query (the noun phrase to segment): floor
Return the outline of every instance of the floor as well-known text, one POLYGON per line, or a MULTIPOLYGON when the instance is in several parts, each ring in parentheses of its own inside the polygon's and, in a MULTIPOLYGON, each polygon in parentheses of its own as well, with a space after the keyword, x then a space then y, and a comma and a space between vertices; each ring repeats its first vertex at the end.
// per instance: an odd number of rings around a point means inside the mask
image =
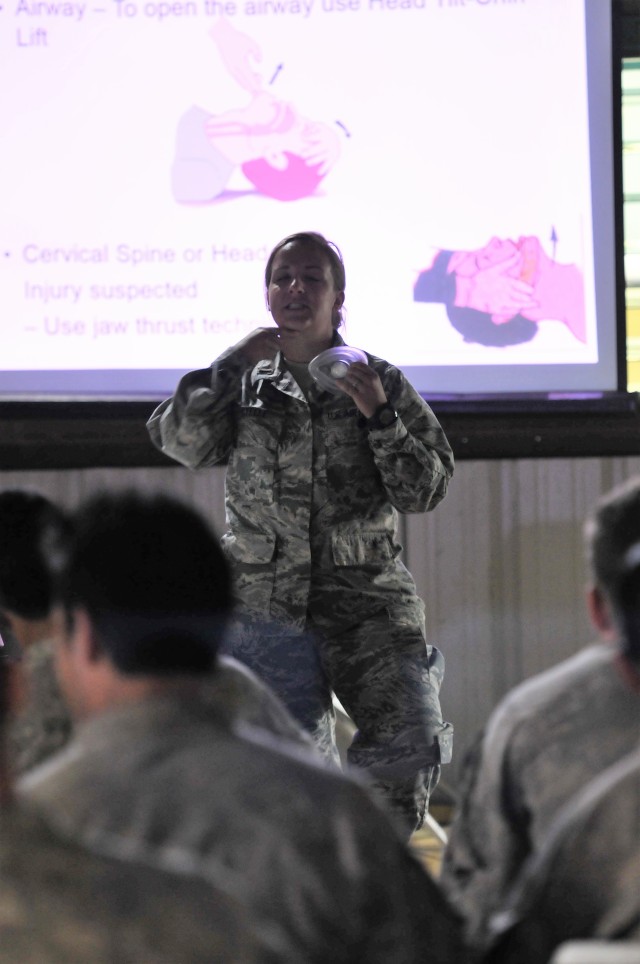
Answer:
POLYGON ((451 820, 453 807, 451 803, 434 801, 431 805, 428 818, 422 829, 413 834, 410 840, 410 845, 431 875, 437 878, 440 871, 443 853, 447 838, 447 830, 451 820))

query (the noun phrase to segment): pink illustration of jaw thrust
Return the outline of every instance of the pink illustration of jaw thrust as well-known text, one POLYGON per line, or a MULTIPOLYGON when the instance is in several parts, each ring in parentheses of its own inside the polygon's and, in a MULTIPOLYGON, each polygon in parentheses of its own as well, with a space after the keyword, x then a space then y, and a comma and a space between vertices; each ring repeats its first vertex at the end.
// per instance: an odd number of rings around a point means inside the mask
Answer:
POLYGON ((446 305, 449 319, 466 341, 495 346, 505 346, 529 341, 537 334, 537 322, 551 320, 563 323, 578 341, 587 343, 583 277, 576 264, 562 264, 549 257, 537 237, 521 237, 516 241, 499 239, 494 237, 483 248, 472 251, 438 251, 430 267, 420 273, 414 285, 414 300, 421 302, 441 302, 446 305))
POLYGON ((248 93, 250 99, 244 107, 213 115, 195 106, 186 111, 178 125, 175 156, 172 171, 172 188, 175 199, 183 203, 207 203, 222 195, 233 172, 239 167, 259 193, 284 201, 294 200, 311 195, 338 159, 340 151, 339 136, 330 126, 301 116, 294 107, 264 90, 260 76, 253 68, 253 63, 262 58, 259 49, 252 39, 239 32, 226 21, 221 20, 210 30, 225 65, 231 74, 248 93))

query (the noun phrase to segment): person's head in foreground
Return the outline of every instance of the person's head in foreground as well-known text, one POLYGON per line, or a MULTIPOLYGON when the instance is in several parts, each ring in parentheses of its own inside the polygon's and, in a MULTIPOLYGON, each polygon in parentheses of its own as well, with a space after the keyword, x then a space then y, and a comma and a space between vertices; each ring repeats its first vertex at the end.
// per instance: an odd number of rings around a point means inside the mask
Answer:
POLYGON ((72 520, 73 530, 60 569, 56 592, 60 629, 57 648, 58 673, 66 696, 76 716, 100 707, 102 697, 109 699, 115 689, 142 681, 142 686, 202 677, 214 670, 219 643, 232 607, 231 576, 215 535, 199 513, 172 497, 128 492, 99 494, 82 505, 72 520))

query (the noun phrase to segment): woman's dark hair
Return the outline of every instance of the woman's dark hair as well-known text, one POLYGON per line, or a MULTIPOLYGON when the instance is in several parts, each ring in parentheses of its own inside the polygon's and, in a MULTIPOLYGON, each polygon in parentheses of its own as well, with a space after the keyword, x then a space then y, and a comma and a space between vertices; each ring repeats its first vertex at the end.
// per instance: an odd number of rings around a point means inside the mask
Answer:
POLYGON ((93 624, 99 644, 121 673, 163 675, 208 673, 214 666, 216 654, 233 602, 229 569, 215 534, 197 512, 173 497, 126 491, 118 494, 106 493, 89 499, 72 520, 73 529, 66 558, 62 562, 56 594, 66 611, 69 625, 73 625, 73 609, 86 609, 93 624))
MULTIPOLYGON (((316 232, 299 232, 285 237, 275 245, 268 258, 265 269, 265 290, 269 289, 274 261, 277 255, 287 244, 294 243, 309 244, 315 246, 328 260, 334 284, 337 291, 345 292, 346 286, 346 275, 342 255, 337 245, 316 232)), ((339 307, 334 310, 333 326, 337 329, 344 323, 343 308, 339 307)))

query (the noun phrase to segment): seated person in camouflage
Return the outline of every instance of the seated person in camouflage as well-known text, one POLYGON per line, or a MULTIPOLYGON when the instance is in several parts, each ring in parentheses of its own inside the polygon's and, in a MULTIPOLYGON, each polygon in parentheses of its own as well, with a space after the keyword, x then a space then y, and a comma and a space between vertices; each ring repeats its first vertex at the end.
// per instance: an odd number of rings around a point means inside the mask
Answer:
MULTIPOLYGON (((50 550, 68 534, 69 523, 64 511, 42 494, 27 490, 7 490, 0 493, 0 609, 8 625, 14 654, 22 655, 24 663, 25 697, 15 715, 9 731, 9 746, 14 772, 21 774, 63 747, 70 738, 72 723, 68 708, 61 694, 54 670, 51 613, 52 580, 50 550)), ((209 682, 207 697, 232 718, 265 728, 283 738, 304 745, 310 752, 314 752, 312 741, 270 690, 243 664, 227 656, 219 656, 218 670, 209 682)))
POLYGON ((490 937, 494 943, 485 964, 548 964, 555 950, 568 941, 632 942, 637 948, 636 960, 640 960, 640 838, 638 832, 640 817, 640 749, 606 770, 575 795, 559 813, 540 852, 527 863, 507 906, 491 920, 490 937))
POLYGON ((73 840, 95 844, 115 836, 153 853, 156 847, 176 848, 214 884, 224 885, 255 923, 259 937, 279 946, 278 962, 400 964, 427 960, 435 964, 464 960, 459 944, 459 925, 433 881, 399 838, 364 788, 297 749, 290 751, 261 729, 238 725, 202 694, 202 680, 215 670, 216 650, 232 605, 229 571, 217 539, 197 513, 170 497, 123 493, 96 497, 77 511, 58 589, 60 633, 56 640, 56 661, 61 684, 76 721, 75 737, 66 750, 22 779, 20 793, 73 840))
POLYGON ((458 805, 445 851, 440 881, 453 904, 465 917, 468 941, 481 948, 487 943, 490 917, 502 907, 526 859, 539 851, 559 810, 580 790, 603 771, 637 747, 640 740, 640 692, 637 661, 630 649, 621 616, 620 594, 624 581, 624 561, 631 547, 640 542, 640 476, 602 497, 585 526, 586 548, 590 572, 587 609, 601 641, 515 688, 497 707, 468 757, 463 771, 458 805))
POLYGON ((8 747, 15 773, 24 772, 64 746, 70 737, 72 726, 70 716, 55 677, 50 613, 51 603, 51 580, 46 542, 63 539, 67 524, 65 514, 47 498, 36 491, 10 489, 0 493, 0 609, 14 639, 18 653, 24 664, 25 695, 20 707, 16 709, 8 734, 8 747))
POLYGON ((254 330, 205 369, 185 374, 174 395, 155 410, 148 424, 151 438, 162 451, 193 469, 227 462, 226 501, 228 528, 222 543, 233 566, 239 620, 231 651, 267 681, 327 754, 335 756, 331 693, 335 694, 358 729, 347 753, 348 763, 366 777, 407 837, 421 825, 442 765, 451 759, 452 726, 444 721, 438 696, 445 666, 441 652, 426 642, 424 608, 410 574, 399 558, 398 513, 428 512, 444 499, 453 469, 453 454, 436 416, 398 368, 372 355, 351 364, 336 382, 337 395, 314 383, 308 365, 316 355, 345 344, 339 334, 346 286, 344 263, 337 247, 315 232, 301 232, 279 241, 266 262, 265 279, 266 302, 275 326, 254 330), (272 620, 273 631, 265 631, 266 620, 272 620))
POLYGON ((620 564, 612 610, 620 640, 621 664, 628 687, 637 694, 636 749, 593 779, 559 811, 541 848, 527 862, 505 905, 490 921, 490 940, 494 945, 486 963, 495 964, 547 964, 557 947, 565 942, 579 940, 634 941, 640 958, 640 741, 640 545, 639 541, 629 548, 620 564))
POLYGON ((4 748, 8 713, 20 683, 21 663, 0 661, 0 925, 1 939, 0 958, 4 964, 104 964, 129 961, 174 964, 180 960, 194 964, 259 964, 278 959, 269 945, 258 944, 251 922, 228 894, 188 870, 188 855, 158 847, 149 861, 148 854, 116 836, 101 840, 98 847, 77 844, 57 832, 27 804, 17 802, 12 793, 12 779, 4 748))

